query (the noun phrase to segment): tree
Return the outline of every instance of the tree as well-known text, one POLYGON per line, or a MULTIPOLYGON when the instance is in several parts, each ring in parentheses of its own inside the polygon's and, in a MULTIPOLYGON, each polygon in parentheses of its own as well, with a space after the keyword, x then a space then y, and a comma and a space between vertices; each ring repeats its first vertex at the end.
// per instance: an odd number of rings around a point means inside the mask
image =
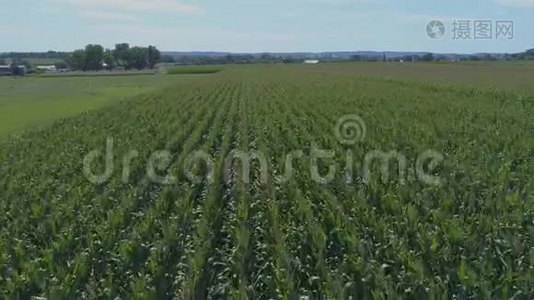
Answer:
POLYGON ((402 59, 406 62, 414 62, 414 56, 410 55, 405 55, 402 59))
POLYGON ((175 63, 176 61, 174 57, 169 55, 165 55, 161 57, 161 62, 168 63, 175 63))
POLYGON ((283 59, 283 63, 287 64, 296 63, 300 61, 295 58, 288 56, 289 57, 284 57, 283 59))
POLYGON ((157 62, 158 63, 160 61, 161 57, 160 51, 155 47, 153 46, 149 46, 147 50, 148 62, 148 67, 152 69, 153 69, 157 62))
POLYGON ((64 61, 59 61, 54 64, 57 70, 67 69, 68 67, 67 63, 64 61))
POLYGON ((488 61, 494 61, 497 59, 490 54, 488 52, 487 54, 483 54, 481 58, 481 60, 488 61))
POLYGON ((23 76, 25 75, 24 66, 18 66, 20 65, 16 63, 12 63, 10 66, 10 70, 13 76, 23 76))
POLYGON ((113 56, 116 62, 117 66, 124 67, 128 67, 129 63, 129 55, 130 45, 127 43, 121 43, 115 45, 115 49, 113 51, 113 56))
POLYGON ((75 50, 70 56, 67 60, 67 62, 72 69, 77 70, 83 70, 83 71, 87 70, 85 63, 86 61, 86 54, 85 50, 75 50))
POLYGON ((113 51, 109 49, 106 49, 104 53, 103 60, 106 65, 106 69, 109 70, 113 70, 116 66, 116 61, 113 54, 113 51))
POLYGON ((23 60, 18 64, 21 65, 25 66, 27 70, 29 70, 33 68, 33 64, 28 60, 23 60))
POLYGON ((94 45, 90 44, 86 46, 85 51, 85 66, 87 70, 94 70, 98 71, 102 69, 103 60, 104 56, 104 48, 100 45, 94 45))
POLYGON ((0 65, 6 65, 7 63, 5 59, 0 59, 0 65))
POLYGON ((434 55, 431 53, 427 53, 421 56, 421 60, 425 62, 429 62, 434 61, 434 55))
POLYGON ((148 48, 136 47, 131 47, 128 52, 129 62, 128 67, 131 68, 135 68, 139 70, 141 70, 147 67, 148 65, 148 48))

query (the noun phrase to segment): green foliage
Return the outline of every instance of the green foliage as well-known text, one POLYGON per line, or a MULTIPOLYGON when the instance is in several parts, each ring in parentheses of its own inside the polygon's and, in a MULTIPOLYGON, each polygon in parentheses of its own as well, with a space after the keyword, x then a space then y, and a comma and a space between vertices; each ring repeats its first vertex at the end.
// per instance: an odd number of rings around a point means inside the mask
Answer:
POLYGON ((115 60, 118 66, 126 68, 128 66, 129 54, 130 45, 126 43, 122 43, 120 44, 116 44, 114 49, 112 53, 115 60))
POLYGON ((85 51, 85 70, 92 70, 97 71, 102 69, 102 65, 104 60, 104 48, 100 45, 91 45, 91 44, 86 46, 85 51))
POLYGON ((434 55, 431 53, 427 53, 423 55, 422 54, 421 59, 422 61, 429 62, 434 60, 434 55))
POLYGON ((147 49, 147 61, 148 65, 147 66, 152 69, 156 64, 158 62, 161 60, 161 54, 159 50, 155 47, 153 46, 149 46, 147 49))
POLYGON ((71 68, 75 70, 83 70, 83 71, 87 70, 86 65, 86 54, 85 50, 75 50, 68 59, 67 61, 71 68))
POLYGON ((55 66, 57 70, 68 69, 68 64, 64 61, 59 61, 61 62, 57 62, 53 65, 55 66))
POLYGON ((125 43, 116 45, 114 50, 109 49, 105 49, 100 45, 87 45, 85 50, 75 50, 66 60, 73 70, 86 71, 98 71, 103 69, 105 64, 107 70, 112 70, 116 68, 130 69, 134 68, 140 70, 147 68, 153 68, 161 60, 161 55, 158 49, 154 46, 144 47, 134 47, 130 48, 130 44, 125 43))
POLYGON ((139 70, 141 70, 146 67, 147 67, 148 63, 148 50, 147 48, 139 47, 131 47, 133 48, 129 49, 128 56, 128 67, 131 68, 135 68, 139 70))
POLYGON ((106 66, 104 67, 108 70, 113 70, 116 66, 117 63, 116 62, 114 58, 113 51, 109 49, 106 49, 103 56, 103 62, 104 62, 106 66))
POLYGON ((128 50, 127 68, 134 68, 140 70, 147 68, 153 68, 160 59, 160 51, 153 46, 149 46, 148 48, 142 47, 133 47, 128 50))

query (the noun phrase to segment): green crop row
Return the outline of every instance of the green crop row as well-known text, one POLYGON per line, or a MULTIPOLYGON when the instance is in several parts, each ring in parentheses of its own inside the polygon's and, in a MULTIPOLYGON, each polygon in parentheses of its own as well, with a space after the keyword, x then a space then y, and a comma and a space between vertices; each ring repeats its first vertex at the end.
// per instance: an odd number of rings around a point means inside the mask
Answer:
POLYGON ((167 73, 172 75, 187 74, 210 74, 222 72, 225 69, 221 68, 214 67, 208 66, 183 66, 181 67, 177 67, 167 68, 166 71, 167 73))
MULTIPOLYGON (((531 298, 534 294, 534 201, 532 175, 534 171, 534 102, 517 95, 496 90, 472 89, 357 77, 302 69, 247 69, 229 71, 227 76, 201 77, 106 108, 55 123, 45 128, 0 141, 0 294, 7 298, 128 298, 151 299, 225 298, 245 299, 346 298, 360 299, 531 298), (113 168, 105 182, 94 184, 84 173, 84 157, 94 149, 106 152, 106 142, 113 142, 113 168), (391 161, 389 178, 380 177, 380 165, 371 165, 372 177, 362 177, 366 154, 376 151, 403 153, 409 169, 402 182, 403 173, 391 161), (357 114, 366 124, 366 134, 358 144, 343 144, 334 131, 339 118, 357 114), (412 171, 419 154, 430 148, 444 157, 437 168, 424 167, 441 181, 441 186, 425 183, 412 171), (155 180, 149 164, 155 152, 164 150, 170 157, 157 165, 157 175, 167 180, 155 180), (314 170, 323 176, 334 166, 333 180, 317 181, 314 170), (319 148, 330 154, 315 165, 314 154, 319 148), (239 155, 256 153, 248 163, 239 155), (189 159, 200 152, 205 159, 189 159)), ((109 165, 102 159, 95 161, 92 171, 103 173, 109 165)))

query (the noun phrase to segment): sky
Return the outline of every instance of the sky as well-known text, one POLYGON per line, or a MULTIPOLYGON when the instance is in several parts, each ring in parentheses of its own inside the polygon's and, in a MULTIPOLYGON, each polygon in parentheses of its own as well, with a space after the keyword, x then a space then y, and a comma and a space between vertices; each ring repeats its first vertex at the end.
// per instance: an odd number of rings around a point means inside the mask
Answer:
POLYGON ((439 53, 520 52, 534 47, 534 35, 531 31, 534 27, 534 0, 451 0, 445 1, 397 0, 166 0, 4 0, 0 7, 0 52, 21 51, 70 51, 81 48, 90 43, 96 43, 111 48, 117 43, 124 42, 139 46, 154 45, 165 51, 284 52, 367 51, 423 51, 439 53), (492 38, 474 39, 474 22, 479 20, 490 21, 492 28, 492 38), (427 33, 427 24, 433 20, 440 20, 445 26, 445 34, 440 38, 430 38, 427 33), (500 38, 496 37, 497 24, 501 21, 513 21, 513 38, 501 32, 500 38), (466 31, 471 32, 469 37, 458 39, 459 21, 470 21, 466 31))

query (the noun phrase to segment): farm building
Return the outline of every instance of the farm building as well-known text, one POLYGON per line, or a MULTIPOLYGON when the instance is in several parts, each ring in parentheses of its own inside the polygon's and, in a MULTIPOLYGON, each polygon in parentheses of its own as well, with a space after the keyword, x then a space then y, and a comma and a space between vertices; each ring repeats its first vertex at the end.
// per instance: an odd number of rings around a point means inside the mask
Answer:
POLYGON ((56 72, 57 70, 55 66, 56 65, 39 65, 41 66, 37 66, 36 69, 39 70, 47 72, 56 72))
POLYGON ((14 75, 19 76, 26 76, 28 72, 27 67, 23 65, 18 65, 14 75))
POLYGON ((306 60, 305 59, 304 64, 318 64, 319 62, 319 60, 306 60))
POLYGON ((8 65, 0 65, 0 76, 5 75, 12 75, 12 71, 10 66, 8 65))
POLYGON ((0 65, 0 76, 24 76, 27 74, 27 70, 25 66, 23 65, 21 65, 17 66, 14 70, 11 66, 7 65, 0 65))

